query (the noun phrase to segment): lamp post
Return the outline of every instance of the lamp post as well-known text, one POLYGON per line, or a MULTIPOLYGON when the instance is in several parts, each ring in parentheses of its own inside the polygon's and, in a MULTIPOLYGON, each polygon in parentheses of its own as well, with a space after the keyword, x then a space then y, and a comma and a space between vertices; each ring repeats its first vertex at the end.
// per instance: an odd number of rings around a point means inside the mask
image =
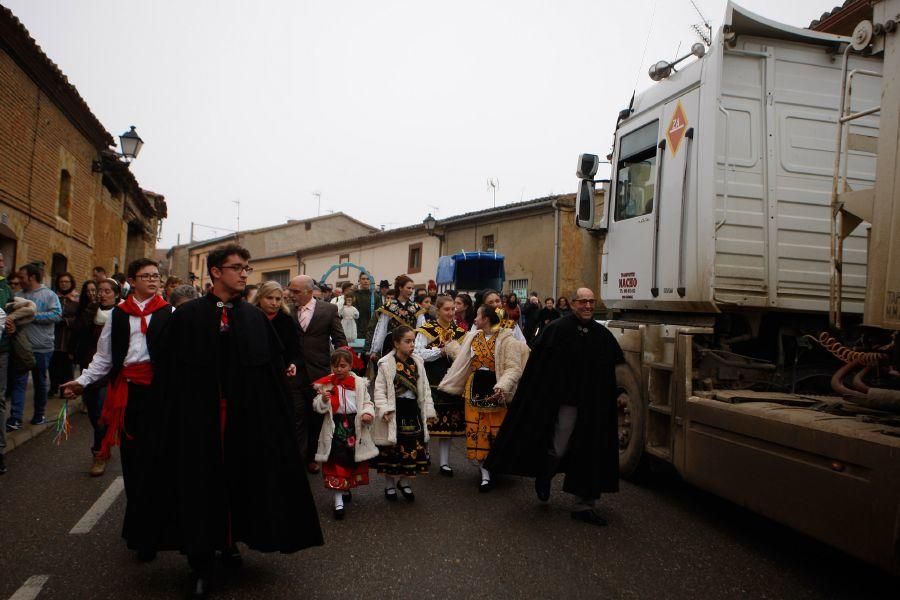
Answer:
POLYGON ((131 126, 129 131, 124 133, 119 136, 120 144, 122 151, 121 155, 129 162, 137 157, 144 143, 143 141, 137 133, 135 126, 131 126))
POLYGON ((426 233, 429 236, 437 237, 439 242, 438 255, 441 256, 442 244, 444 237, 443 235, 435 232, 437 221, 430 212, 423 221, 423 225, 426 233))

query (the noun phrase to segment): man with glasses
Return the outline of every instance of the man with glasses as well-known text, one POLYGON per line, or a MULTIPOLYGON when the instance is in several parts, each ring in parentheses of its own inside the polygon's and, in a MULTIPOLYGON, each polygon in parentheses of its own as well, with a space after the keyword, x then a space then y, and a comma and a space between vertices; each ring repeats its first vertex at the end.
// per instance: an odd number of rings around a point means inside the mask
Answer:
MULTIPOLYGON (((168 334, 171 355, 165 375, 164 399, 171 413, 169 429, 179 433, 166 444, 165 452, 178 472, 173 486, 159 486, 154 505, 178 517, 179 547, 191 564, 191 596, 208 596, 216 552, 226 568, 235 569, 243 563, 237 547, 239 541, 258 551, 289 553, 323 543, 317 513, 301 460, 287 388, 281 345, 264 312, 240 299, 251 271, 249 251, 233 243, 209 252, 206 265, 213 284, 208 295, 181 305, 173 314, 168 334)), ((165 457, 154 464, 167 464, 165 457)))
POLYGON ((596 301, 591 289, 579 288, 572 297, 573 313, 550 322, 537 339, 519 384, 518 390, 485 464, 490 471, 535 477, 535 492, 542 502, 549 501, 552 477, 558 472, 566 473, 562 490, 579 498, 570 515, 577 520, 598 526, 607 525, 605 518, 595 511, 595 504, 602 492, 618 492, 618 438, 615 366, 624 362, 624 356, 614 336, 593 318, 596 301))
POLYGON ((134 292, 115 308, 104 325, 97 343, 97 350, 88 366, 77 379, 60 386, 60 391, 67 399, 82 394, 86 386, 106 385, 107 391, 100 418, 107 428, 97 456, 108 460, 112 446, 119 446, 127 501, 123 534, 130 548, 137 551, 140 560, 152 560, 156 553, 145 541, 140 529, 148 524, 140 496, 146 473, 147 457, 157 438, 163 434, 155 424, 153 415, 157 400, 151 391, 156 372, 165 357, 161 340, 172 313, 170 305, 159 295, 160 279, 158 263, 148 258, 141 258, 129 264, 126 274, 134 292))

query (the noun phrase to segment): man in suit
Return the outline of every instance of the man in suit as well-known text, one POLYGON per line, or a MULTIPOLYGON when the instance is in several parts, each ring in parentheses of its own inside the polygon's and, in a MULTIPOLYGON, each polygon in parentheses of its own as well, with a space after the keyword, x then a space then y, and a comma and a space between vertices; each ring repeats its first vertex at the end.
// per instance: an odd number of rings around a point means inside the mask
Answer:
POLYGON ((347 342, 342 328, 337 306, 313 297, 315 281, 307 275, 299 275, 291 280, 288 289, 293 298, 293 315, 298 324, 303 361, 303 366, 291 383, 294 390, 297 429, 301 450, 305 450, 305 459, 310 461, 307 469, 312 473, 318 472, 319 466, 310 460, 315 454, 323 416, 312 410, 312 400, 315 395, 311 383, 330 373, 330 356, 332 347, 346 346, 347 342))

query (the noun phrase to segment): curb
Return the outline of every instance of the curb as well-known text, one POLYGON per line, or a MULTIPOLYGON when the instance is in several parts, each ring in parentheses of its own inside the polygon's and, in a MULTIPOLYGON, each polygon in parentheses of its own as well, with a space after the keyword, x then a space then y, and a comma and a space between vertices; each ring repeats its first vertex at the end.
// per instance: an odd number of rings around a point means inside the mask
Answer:
MULTIPOLYGON (((53 419, 42 425, 32 425, 26 422, 24 423, 22 428, 16 431, 6 433, 6 446, 4 455, 32 440, 38 437, 55 426, 55 418, 62 406, 64 400, 57 398, 49 398, 47 404, 45 413, 49 416, 52 415, 53 419)), ((81 410, 83 406, 83 401, 80 395, 77 399, 69 401, 69 406, 70 414, 81 410)))

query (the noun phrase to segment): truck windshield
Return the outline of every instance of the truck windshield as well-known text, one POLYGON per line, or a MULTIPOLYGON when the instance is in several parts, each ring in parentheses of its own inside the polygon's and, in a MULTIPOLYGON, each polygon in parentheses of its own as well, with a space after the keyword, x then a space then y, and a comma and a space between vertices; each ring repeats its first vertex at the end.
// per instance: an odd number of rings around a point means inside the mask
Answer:
POLYGON ((658 121, 654 121, 622 137, 620 143, 619 160, 617 166, 615 219, 619 221, 652 213, 656 178, 656 136, 658 129, 658 121))

